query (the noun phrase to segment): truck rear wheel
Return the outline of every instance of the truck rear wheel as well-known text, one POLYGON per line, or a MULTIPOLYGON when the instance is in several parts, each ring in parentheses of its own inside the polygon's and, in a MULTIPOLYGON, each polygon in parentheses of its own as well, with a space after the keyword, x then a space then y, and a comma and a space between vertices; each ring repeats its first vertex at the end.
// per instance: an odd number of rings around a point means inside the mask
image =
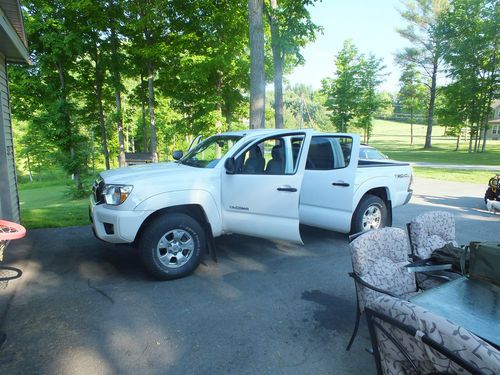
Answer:
POLYGON ((157 218, 146 227, 139 241, 139 249, 142 261, 149 273, 155 278, 161 280, 170 280, 186 276, 190 274, 198 267, 201 260, 201 253, 205 246, 205 235, 202 226, 193 218, 185 214, 177 213, 163 215, 157 218))
POLYGON ((376 229, 384 227, 387 225, 388 215, 386 204, 382 199, 374 195, 366 195, 361 201, 355 211, 353 216, 351 228, 351 232, 354 233, 364 232, 372 229, 376 229))

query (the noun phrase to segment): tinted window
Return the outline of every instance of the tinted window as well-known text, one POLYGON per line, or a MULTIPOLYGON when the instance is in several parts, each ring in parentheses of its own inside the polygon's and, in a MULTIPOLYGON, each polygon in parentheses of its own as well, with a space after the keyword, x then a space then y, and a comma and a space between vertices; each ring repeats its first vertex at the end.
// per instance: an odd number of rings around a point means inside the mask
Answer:
POLYGON ((352 138, 348 137, 320 136, 314 136, 312 139, 307 158, 306 167, 307 170, 327 170, 343 168, 348 166, 349 164, 352 147, 352 138))

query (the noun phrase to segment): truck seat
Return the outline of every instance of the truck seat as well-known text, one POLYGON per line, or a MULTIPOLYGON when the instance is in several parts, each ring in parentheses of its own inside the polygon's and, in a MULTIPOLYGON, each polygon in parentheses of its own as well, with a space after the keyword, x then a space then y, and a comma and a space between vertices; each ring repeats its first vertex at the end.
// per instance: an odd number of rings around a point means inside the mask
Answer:
POLYGON ((283 174, 284 172, 283 155, 283 148, 279 145, 275 145, 272 149, 271 153, 272 159, 268 161, 266 168, 266 173, 269 174, 283 174))

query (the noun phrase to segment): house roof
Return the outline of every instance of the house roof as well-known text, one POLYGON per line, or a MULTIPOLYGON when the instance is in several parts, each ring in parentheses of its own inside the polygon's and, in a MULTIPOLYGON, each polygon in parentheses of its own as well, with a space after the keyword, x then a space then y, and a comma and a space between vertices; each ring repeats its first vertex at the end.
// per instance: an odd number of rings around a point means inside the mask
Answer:
POLYGON ((17 62, 29 62, 27 43, 24 27, 20 3, 19 0, 0 0, 0 50, 6 57, 8 61, 17 62))

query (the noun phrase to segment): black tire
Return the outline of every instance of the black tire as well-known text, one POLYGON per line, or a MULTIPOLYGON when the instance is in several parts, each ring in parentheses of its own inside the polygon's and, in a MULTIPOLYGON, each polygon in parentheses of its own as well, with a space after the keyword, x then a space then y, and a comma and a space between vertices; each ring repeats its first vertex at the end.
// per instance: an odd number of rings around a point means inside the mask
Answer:
POLYGON ((365 195, 360 202, 353 215, 351 226, 351 234, 367 231, 371 229, 375 229, 385 227, 388 221, 388 216, 387 207, 384 201, 377 196, 371 195, 365 195), (380 216, 377 220, 378 213, 380 216))
POLYGON ((496 200, 496 193, 494 192, 493 191, 491 187, 490 187, 486 190, 484 198, 484 202, 485 204, 487 203, 487 199, 490 200, 496 200))
POLYGON ((202 251, 206 246, 204 229, 195 219, 185 214, 179 213, 172 213, 158 217, 147 226, 141 235, 139 242, 139 251, 143 263, 150 275, 159 280, 170 280, 180 278, 191 274, 200 264, 202 251))

